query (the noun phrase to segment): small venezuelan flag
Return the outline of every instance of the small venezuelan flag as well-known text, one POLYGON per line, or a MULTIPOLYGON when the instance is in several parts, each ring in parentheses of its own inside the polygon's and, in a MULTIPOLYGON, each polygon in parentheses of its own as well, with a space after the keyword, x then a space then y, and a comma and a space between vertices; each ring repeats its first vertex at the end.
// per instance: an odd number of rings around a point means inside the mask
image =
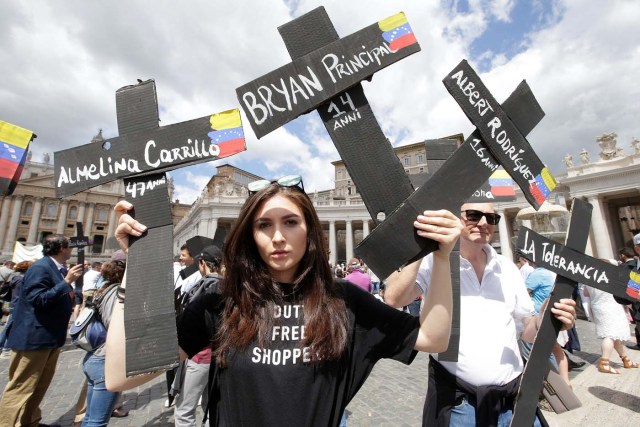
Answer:
POLYGON ((513 181, 510 175, 503 169, 498 169, 489 177, 489 184, 491 188, 491 193, 495 196, 515 196, 515 190, 513 186, 513 181))
POLYGON ((224 158, 245 150, 245 141, 239 109, 230 110, 215 114, 210 117, 210 121, 213 131, 208 133, 211 143, 219 146, 220 150, 219 158, 224 158))
POLYGON ((26 160, 29 144, 35 134, 30 131, 4 121, 0 121, 0 195, 11 195, 17 184, 23 169, 24 164, 26 160))
POLYGON ((631 297, 635 299, 639 299, 640 291, 640 273, 632 271, 630 273, 630 279, 627 285, 626 294, 631 297))
POLYGON ((545 166, 540 173, 535 178, 535 182, 531 184, 529 189, 530 193, 534 196, 535 200, 541 205, 555 188, 557 184, 555 179, 545 166))
POLYGON ((378 22, 379 27, 383 33, 382 35, 384 40, 388 42, 391 49, 395 51, 411 45, 417 43, 417 41, 410 25, 404 13, 402 12, 378 22))

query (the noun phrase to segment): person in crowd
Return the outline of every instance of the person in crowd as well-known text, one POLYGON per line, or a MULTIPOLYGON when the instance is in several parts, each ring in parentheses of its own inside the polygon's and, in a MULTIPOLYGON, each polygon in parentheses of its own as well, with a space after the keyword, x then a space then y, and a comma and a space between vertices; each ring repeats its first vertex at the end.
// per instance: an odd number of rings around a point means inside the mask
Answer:
MULTIPOLYGON (((556 278, 556 274, 529 261, 530 265, 533 267, 533 271, 528 275, 525 284, 534 304, 536 315, 540 315, 542 305, 548 299, 553 288, 556 278)), ((563 330, 559 332, 557 339, 552 348, 552 353, 560 375, 568 385, 570 385, 569 370, 569 362, 568 358, 564 352, 563 347, 567 344, 569 339, 567 330, 563 330)))
MULTIPOLYGON (((10 311, 13 311, 17 303, 21 290, 25 273, 32 264, 32 261, 22 261, 14 265, 12 277, 9 284, 11 291, 10 311)), ((0 347, 1 351, 0 358, 10 358, 10 348, 6 345, 8 332, 10 329, 12 322, 12 315, 9 314, 6 324, 0 336, 0 347)))
POLYGON ((368 274, 365 274, 362 270, 362 265, 359 259, 353 257, 348 264, 348 273, 344 279, 356 285, 361 288, 367 292, 371 293, 371 279, 368 274))
POLYGON ((522 279, 526 282, 528 275, 533 272, 534 268, 529 261, 522 253, 516 252, 516 264, 519 269, 522 279))
MULTIPOLYGON (((200 400, 203 411, 206 411, 208 400, 208 391, 206 387, 208 382, 211 360, 211 345, 206 345, 200 352, 183 362, 181 371, 179 393, 175 398, 174 421, 176 427, 196 427, 196 409, 200 400)), ((183 300, 183 304, 186 308, 188 303, 202 293, 209 293, 218 292, 219 283, 221 279, 221 271, 223 254, 217 246, 213 245, 204 248, 195 258, 202 278, 190 290, 183 300)))
POLYGON ((367 272, 370 277, 371 281, 372 293, 377 294, 380 290, 380 280, 378 276, 370 269, 368 269, 367 272))
MULTIPOLYGON (((423 425, 508 425, 512 415, 513 404, 523 367, 523 362, 518 345, 517 322, 524 324, 522 338, 527 341, 533 341, 539 321, 519 271, 513 262, 498 254, 490 244, 500 217, 490 203, 468 203, 461 206, 461 222, 463 226, 460 242, 460 280, 461 308, 459 353, 457 362, 438 361, 437 354, 430 357, 429 382, 423 417, 423 425)), ((396 307, 405 305, 424 293, 428 299, 432 291, 431 281, 437 256, 431 254, 409 265, 388 277, 385 295, 386 303, 396 307)), ((550 309, 566 330, 573 325, 575 316, 575 301, 563 298, 550 309)), ((434 229, 427 215, 418 215, 413 224, 418 236, 429 238, 434 229)))
MULTIPOLYGON (((623 266, 630 271, 634 271, 640 274, 640 259, 635 259, 634 254, 640 257, 640 232, 633 237, 634 248, 632 252, 626 248, 621 249, 620 258, 624 261, 623 266)), ((630 305, 632 319, 635 324, 634 330, 636 341, 635 345, 629 347, 636 350, 640 350, 640 301, 635 301, 627 300, 623 301, 616 299, 617 302, 630 305)))
MULTIPOLYGON (((87 352, 83 361, 83 370, 87 381, 86 412, 81 425, 86 427, 106 426, 111 417, 119 397, 119 393, 107 390, 105 383, 105 345, 103 344, 92 352, 87 352)), ((117 301, 117 289, 124 276, 125 266, 125 261, 108 261, 101 272, 105 280, 104 285, 95 293, 95 298, 101 300, 97 307, 103 324, 108 329, 113 309, 117 301)), ((117 411, 116 416, 127 416, 121 411, 117 411)))
POLYGON ((14 322, 9 332, 7 344, 11 349, 11 356, 9 370, 9 379, 0 402, 0 426, 38 426, 41 419, 41 411, 39 406, 49 386, 55 372, 58 357, 67 335, 68 324, 72 310, 72 301, 73 283, 82 273, 82 265, 76 266, 67 271, 63 264, 72 256, 68 238, 57 233, 46 236, 43 247, 43 258, 33 263, 28 269, 24 277, 18 301, 13 312, 14 322))
POLYGON ((99 288, 97 285, 101 275, 102 263, 95 261, 91 263, 91 267, 84 273, 83 278, 82 294, 84 303, 92 301, 94 295, 99 288))
MULTIPOLYGON (((186 243, 181 246, 178 259, 179 261, 180 269, 176 270, 174 261, 174 286, 176 299, 180 299, 185 294, 202 278, 200 271, 196 271, 187 277, 183 278, 180 273, 183 269, 192 266, 195 262, 186 243)), ((172 369, 167 371, 165 375, 167 387, 167 394, 168 396, 163 407, 168 408, 174 406, 175 395, 176 391, 172 388, 175 380, 176 369, 172 369)))
MULTIPOLYGON (((618 354, 626 369, 638 368, 638 363, 631 361, 626 353, 626 349, 623 342, 630 338, 630 333, 629 322, 626 316, 623 306, 617 302, 611 294, 606 292, 586 285, 583 291, 589 296, 591 303, 591 308, 596 330, 596 336, 602 340, 601 345, 601 356, 598 366, 598 370, 603 373, 612 374, 620 374, 619 370, 611 366, 610 357, 614 349, 618 354)), ((604 260, 613 264, 615 261, 604 260)), ((627 270, 627 267, 621 266, 627 270)))
MULTIPOLYGON (((212 341, 214 368, 209 407, 210 420, 217 425, 338 425, 345 408, 367 377, 376 362, 382 358, 392 358, 408 364, 415 356, 415 350, 437 352, 447 348, 451 318, 451 283, 449 267, 449 255, 459 235, 460 225, 455 216, 447 211, 430 212, 424 222, 434 229, 424 234, 441 244, 436 252, 430 292, 420 320, 378 302, 374 297, 348 282, 333 279, 326 256, 326 244, 318 217, 299 176, 288 176, 275 181, 262 180, 249 185, 250 195, 241 209, 237 220, 225 243, 223 263, 225 269, 221 294, 204 294, 190 302, 182 315, 178 327, 179 346, 191 358, 212 341)), ((126 378, 124 362, 125 342, 122 304, 117 304, 107 336, 107 385, 115 391, 130 388, 149 380, 154 375, 126 378)), ((129 234, 138 235, 147 228, 125 213, 133 207, 129 202, 120 202, 116 207, 121 214, 116 232, 118 241, 126 247, 129 234)))

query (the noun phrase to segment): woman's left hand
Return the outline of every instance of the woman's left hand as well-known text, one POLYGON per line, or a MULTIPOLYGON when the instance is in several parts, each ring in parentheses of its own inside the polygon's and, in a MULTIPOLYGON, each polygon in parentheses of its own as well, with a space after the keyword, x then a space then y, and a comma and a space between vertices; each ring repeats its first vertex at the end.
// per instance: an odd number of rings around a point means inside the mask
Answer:
POLYGON ((439 243, 439 249, 434 252, 434 256, 439 255, 448 257, 460 235, 463 226, 460 219, 447 210, 439 210, 437 211, 424 211, 422 215, 418 215, 414 224, 418 235, 435 241, 439 243))

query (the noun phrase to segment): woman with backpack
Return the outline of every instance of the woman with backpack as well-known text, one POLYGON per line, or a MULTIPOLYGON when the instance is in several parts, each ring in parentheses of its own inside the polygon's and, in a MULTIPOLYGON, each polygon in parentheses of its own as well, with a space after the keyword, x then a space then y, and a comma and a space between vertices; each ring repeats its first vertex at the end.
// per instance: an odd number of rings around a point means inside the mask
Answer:
MULTIPOLYGON (((87 379, 87 397, 86 412, 82 423, 82 427, 106 426, 110 420, 112 412, 118 400, 120 393, 107 390, 105 383, 105 357, 106 349, 104 343, 93 351, 87 353, 83 361, 83 371, 87 379)), ((125 262, 121 260, 116 260, 105 263, 101 272, 104 281, 102 286, 96 293, 94 297, 94 303, 103 324, 107 330, 111 320, 111 314, 117 301, 116 297, 118 286, 122 281, 125 270, 125 262)))
MULTIPOLYGON (((204 294, 187 305, 178 326, 178 338, 181 349, 191 357, 213 340, 212 378, 209 411, 211 425, 330 425, 337 426, 345 408, 364 382, 378 359, 391 358, 409 364, 418 351, 441 352, 447 348, 450 331, 452 298, 449 259, 450 253, 460 234, 460 221, 448 211, 425 211, 425 220, 432 228, 419 234, 439 242, 431 285, 435 292, 427 297, 420 320, 377 301, 371 294, 343 280, 334 280, 327 257, 327 249, 321 224, 299 176, 287 176, 275 181, 263 180, 248 184, 250 193, 224 246, 223 264, 226 269, 221 285, 222 294, 204 294), (214 322, 205 321, 212 315, 214 322)), ((153 374, 129 378, 125 376, 124 304, 116 304, 107 339, 107 383, 110 388, 122 390, 134 387, 153 378, 153 374)), ((139 235, 147 229, 125 213, 133 207, 129 202, 120 202, 115 208, 122 214, 115 238, 126 248, 129 235, 139 235)), ((119 291, 119 298, 124 302, 125 291, 119 291)))

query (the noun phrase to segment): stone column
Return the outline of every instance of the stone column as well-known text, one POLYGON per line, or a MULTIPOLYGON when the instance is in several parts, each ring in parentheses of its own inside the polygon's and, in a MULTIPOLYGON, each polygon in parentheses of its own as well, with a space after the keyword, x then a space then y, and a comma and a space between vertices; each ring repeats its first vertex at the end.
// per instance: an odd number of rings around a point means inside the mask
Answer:
POLYGON ((613 259, 614 256, 609 236, 610 234, 605 221, 601 199, 597 196, 588 197, 588 201, 593 205, 593 209, 591 223, 591 228, 593 233, 596 255, 599 258, 613 259))
POLYGON ((336 234, 335 220, 329 220, 329 247, 330 253, 329 260, 334 266, 337 261, 337 248, 336 241, 337 243, 336 234))
POLYGON ((16 239, 16 235, 20 217, 24 195, 15 195, 14 198, 14 202, 12 212, 6 237, 6 242, 5 246, 3 250, 4 253, 13 253, 13 249, 16 239))
POLYGON ((214 238, 218 225, 218 218, 210 218, 208 222, 208 225, 207 230, 205 236, 206 236, 212 239, 214 238))
POLYGON ((12 197, 11 196, 7 196, 3 198, 2 206, 0 210, 0 249, 4 248, 3 244, 5 238, 9 220, 9 214, 12 197))
POLYGON ((507 224, 507 220, 506 215, 504 209, 497 209, 496 212, 502 217, 498 225, 499 231, 499 236, 501 247, 501 254, 513 262, 513 251, 511 246, 509 232, 507 224))
MULTIPOLYGON (((85 223, 85 203, 83 202, 79 202, 78 205, 78 211, 76 220, 77 222, 81 222, 84 227, 85 223)), ((86 230, 86 227, 83 229, 86 230)))
POLYGON ((95 210, 95 203, 89 203, 89 209, 87 215, 86 223, 83 228, 84 234, 87 236, 92 235, 92 230, 94 218, 95 210))
POLYGON ((27 242, 31 244, 33 243, 37 243, 37 237, 39 222, 41 216, 42 210, 42 204, 43 200, 42 197, 36 197, 35 200, 32 217, 30 221, 30 225, 28 233, 27 242))
MULTIPOLYGON (((114 238, 115 229, 117 226, 117 217, 116 212, 111 205, 111 210, 109 216, 107 231, 107 235, 105 239, 105 245, 102 247, 106 247, 107 242, 110 238, 114 238)), ((106 249, 102 251, 108 254, 112 254, 116 249, 106 249)))
POLYGON ((351 220, 347 220, 346 223, 346 252, 345 256, 346 260, 347 263, 353 256, 353 235, 352 224, 351 220))
POLYGON ((66 223, 68 212, 68 204, 69 204, 68 200, 62 200, 61 203, 61 207, 58 220, 56 231, 57 234, 63 234, 66 227, 66 223))
POLYGON ((369 225, 369 221, 368 219, 364 219, 363 222, 363 240, 368 236, 370 232, 369 225))

